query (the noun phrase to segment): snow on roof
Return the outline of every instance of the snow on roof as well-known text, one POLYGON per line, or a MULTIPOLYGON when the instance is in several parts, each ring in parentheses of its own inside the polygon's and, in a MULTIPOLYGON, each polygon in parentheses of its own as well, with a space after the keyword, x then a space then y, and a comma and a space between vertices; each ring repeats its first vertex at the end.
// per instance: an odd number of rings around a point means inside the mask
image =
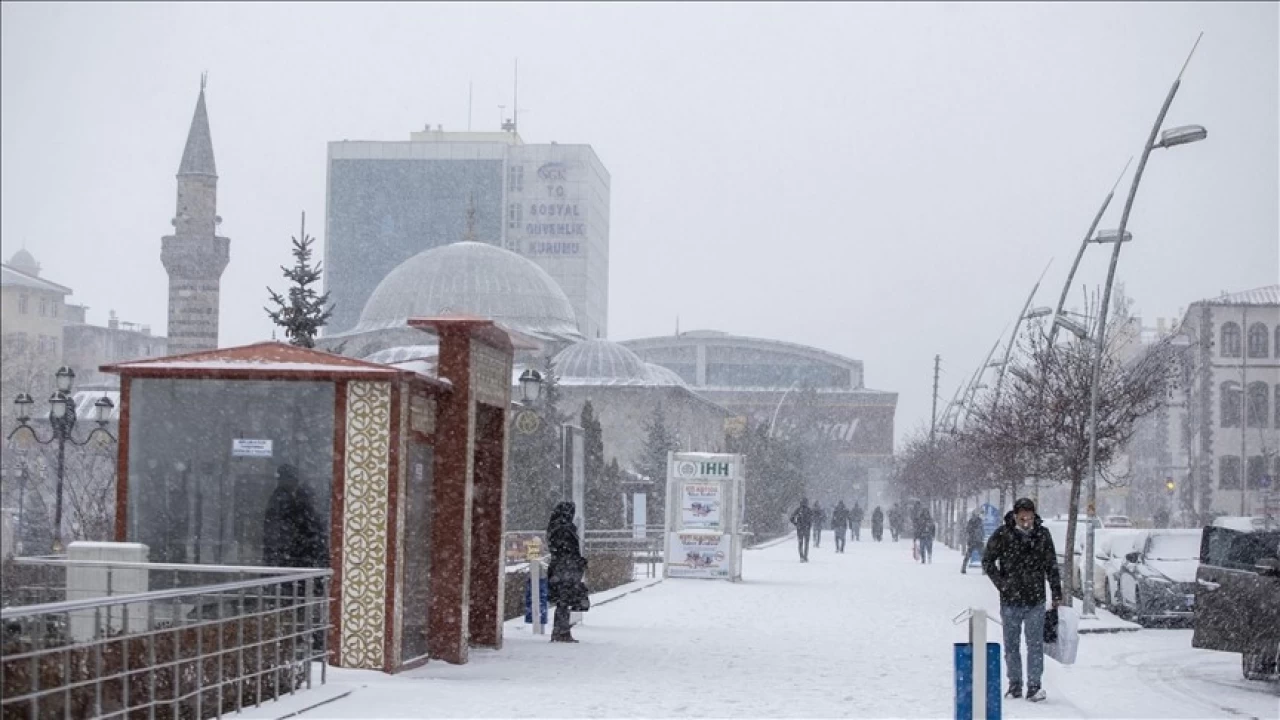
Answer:
POLYGON ((1280 284, 1275 284, 1231 294, 1224 293, 1220 296, 1202 299, 1194 303, 1204 305, 1248 305, 1255 306, 1280 305, 1280 284))
POLYGON ((0 286, 17 286, 40 290, 60 293, 65 295, 72 294, 72 289, 34 276, 23 272, 6 264, 0 264, 0 286))
POLYGON ((224 348, 151 359, 145 359, 104 366, 104 372, 137 371, 155 369, 174 370, 245 371, 243 370, 272 372, 291 371, 382 373, 394 373, 399 371, 389 366, 346 357, 318 350, 299 347, 276 341, 268 341, 232 348, 224 348))
POLYGON ((121 366, 131 368, 230 370, 299 371, 354 372, 395 372, 392 367, 353 367, 349 365, 299 362, 241 361, 218 359, 184 361, 180 360, 137 363, 128 363, 121 366))

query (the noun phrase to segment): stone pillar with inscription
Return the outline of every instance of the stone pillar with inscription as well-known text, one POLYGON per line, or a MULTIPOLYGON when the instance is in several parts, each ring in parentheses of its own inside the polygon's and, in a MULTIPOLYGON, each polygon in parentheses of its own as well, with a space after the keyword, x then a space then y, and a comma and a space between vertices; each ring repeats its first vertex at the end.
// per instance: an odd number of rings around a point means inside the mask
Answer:
POLYGON ((177 209, 172 222, 176 233, 162 239, 161 259, 169 278, 168 317, 168 351, 174 355, 217 348, 218 342, 220 289, 220 278, 229 261, 229 239, 216 234, 221 220, 216 211, 217 177, 205 101, 203 78, 201 88, 177 177, 177 209))

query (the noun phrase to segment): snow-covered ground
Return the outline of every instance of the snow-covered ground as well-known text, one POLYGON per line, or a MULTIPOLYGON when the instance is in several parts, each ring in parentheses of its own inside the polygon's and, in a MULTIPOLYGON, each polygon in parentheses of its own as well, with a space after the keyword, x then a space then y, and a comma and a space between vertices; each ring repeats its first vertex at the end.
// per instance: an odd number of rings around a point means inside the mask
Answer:
MULTIPOLYGON (((998 612, 997 594, 980 571, 959 574, 960 554, 938 545, 934 564, 912 563, 910 542, 849 542, 846 554, 835 555, 829 532, 821 548, 812 548, 808 564, 798 562, 793 540, 745 553, 743 583, 669 579, 594 608, 574 632, 581 645, 549 644, 547 636, 533 637, 521 622, 508 623, 503 651, 474 651, 469 665, 455 667, 438 661, 399 675, 330 669, 328 695, 351 694, 305 713, 304 718, 491 717, 795 717, 941 718, 953 716, 952 647, 965 639, 966 628, 951 619, 970 605, 998 612)), ((1137 632, 1083 636, 1077 665, 1066 667, 1046 658, 1047 703, 1005 700, 1006 718, 1280 718, 1280 685, 1242 680, 1239 656, 1191 649, 1189 630, 1144 630, 1137 632)), ((992 624, 990 639, 999 642, 999 628, 992 624)))

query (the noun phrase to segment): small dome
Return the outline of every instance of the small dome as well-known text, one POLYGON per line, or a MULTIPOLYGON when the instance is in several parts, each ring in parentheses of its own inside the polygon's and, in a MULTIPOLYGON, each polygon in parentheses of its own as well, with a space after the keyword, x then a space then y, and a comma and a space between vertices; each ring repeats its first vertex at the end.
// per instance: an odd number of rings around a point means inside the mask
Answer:
POLYGON ((8 263, 11 267, 25 274, 32 276, 38 276, 40 271, 40 265, 30 253, 24 248, 16 252, 10 259, 8 263))
POLYGON ((645 363, 631 350, 619 344, 606 340, 598 339, 580 342, 566 348, 554 357, 553 365, 562 382, 575 383, 625 385, 650 385, 650 375, 645 363))
POLYGON ((461 242, 427 250, 407 259, 388 274, 371 295, 352 334, 392 328, 404 328, 409 318, 455 315, 474 315, 494 320, 511 329, 546 338, 581 338, 572 305, 558 284, 546 271, 520 255, 485 243, 461 242))
POLYGON ((651 384, 657 386, 675 386, 686 387, 687 385, 684 379, 674 371, 661 365, 646 363, 645 370, 651 384))

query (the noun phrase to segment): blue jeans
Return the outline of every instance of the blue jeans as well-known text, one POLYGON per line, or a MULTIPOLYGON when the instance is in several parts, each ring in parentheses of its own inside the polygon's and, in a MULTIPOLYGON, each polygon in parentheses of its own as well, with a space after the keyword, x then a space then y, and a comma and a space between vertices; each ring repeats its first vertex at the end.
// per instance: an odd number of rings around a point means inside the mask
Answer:
POLYGON ((1044 663, 1044 645, 1043 641, 1046 607, 1042 605, 1030 606, 1014 606, 1001 604, 1001 619, 1004 635, 1004 657, 1007 669, 1007 676, 1010 683, 1022 684, 1022 665, 1020 649, 1020 635, 1025 627, 1025 635, 1027 646, 1027 686, 1040 687, 1044 663))
POLYGON ((932 537, 924 537, 919 539, 919 553, 921 563, 931 562, 933 539, 932 537))

